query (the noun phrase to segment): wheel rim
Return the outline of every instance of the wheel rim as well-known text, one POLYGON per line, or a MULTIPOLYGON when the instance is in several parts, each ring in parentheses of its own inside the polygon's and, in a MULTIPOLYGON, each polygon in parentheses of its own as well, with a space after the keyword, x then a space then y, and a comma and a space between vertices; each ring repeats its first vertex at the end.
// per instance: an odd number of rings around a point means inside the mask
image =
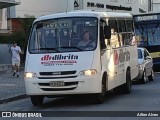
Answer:
POLYGON ((146 78, 146 74, 144 70, 143 78, 145 83, 147 81, 146 78))
POLYGON ((154 79, 154 74, 152 69, 151 76, 152 74, 152 79, 154 79))

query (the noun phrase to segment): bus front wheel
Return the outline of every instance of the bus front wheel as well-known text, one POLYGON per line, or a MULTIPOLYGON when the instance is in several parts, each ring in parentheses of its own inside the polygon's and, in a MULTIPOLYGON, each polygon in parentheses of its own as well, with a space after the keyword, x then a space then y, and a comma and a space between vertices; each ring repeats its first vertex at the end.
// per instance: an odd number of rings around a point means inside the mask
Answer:
POLYGON ((43 101, 44 97, 42 96, 30 96, 32 104, 35 106, 39 106, 43 104, 43 101))
POLYGON ((106 76, 104 76, 102 80, 101 87, 101 93, 96 94, 95 97, 96 103, 101 104, 104 102, 106 93, 106 76))

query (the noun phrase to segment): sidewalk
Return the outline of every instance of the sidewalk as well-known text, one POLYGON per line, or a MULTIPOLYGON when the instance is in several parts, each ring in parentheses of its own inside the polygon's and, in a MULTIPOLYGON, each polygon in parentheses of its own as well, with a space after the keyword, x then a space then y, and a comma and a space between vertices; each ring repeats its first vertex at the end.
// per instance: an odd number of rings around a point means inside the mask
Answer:
POLYGON ((19 78, 11 76, 13 75, 13 73, 10 67, 7 68, 5 65, 5 67, 2 67, 7 69, 5 69, 1 70, 0 68, 0 104, 6 103, 11 101, 20 99, 25 98, 28 96, 25 93, 25 91, 24 78, 23 79, 24 72, 22 67, 21 69, 19 78))
POLYGON ((11 69, 11 65, 7 64, 0 64, 0 73, 4 73, 5 72, 9 69, 11 69))

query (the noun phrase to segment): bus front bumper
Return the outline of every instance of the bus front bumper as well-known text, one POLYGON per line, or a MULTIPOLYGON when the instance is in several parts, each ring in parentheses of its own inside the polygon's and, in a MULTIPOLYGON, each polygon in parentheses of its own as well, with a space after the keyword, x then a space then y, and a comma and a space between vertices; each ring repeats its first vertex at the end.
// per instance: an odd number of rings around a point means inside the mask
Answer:
POLYGON ((66 79, 40 79, 36 78, 28 79, 25 78, 25 82, 26 94, 29 95, 64 95, 81 94, 99 93, 101 92, 101 81, 98 76, 86 76, 88 77, 78 78, 79 77, 72 79, 74 78, 66 79), (61 82, 65 84, 66 85, 60 86, 53 86, 53 82, 61 83, 61 82))

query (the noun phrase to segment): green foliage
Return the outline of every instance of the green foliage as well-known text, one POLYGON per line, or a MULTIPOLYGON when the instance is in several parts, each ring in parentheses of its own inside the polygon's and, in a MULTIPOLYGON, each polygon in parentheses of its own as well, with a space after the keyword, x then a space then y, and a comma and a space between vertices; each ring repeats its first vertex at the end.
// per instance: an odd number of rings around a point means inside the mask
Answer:
POLYGON ((14 42, 12 41, 16 41, 18 46, 20 46, 23 51, 24 49, 24 55, 20 56, 23 58, 21 58, 21 62, 24 63, 26 54, 26 50, 29 36, 30 30, 32 24, 35 19, 35 17, 33 16, 25 15, 25 18, 17 18, 17 20, 21 23, 22 27, 22 28, 24 31, 19 32, 15 32, 11 34, 0 34, 0 44, 10 44, 10 45, 14 42))
POLYGON ((25 35, 26 39, 28 39, 30 31, 30 29, 34 20, 35 20, 35 17, 34 16, 30 16, 27 14, 23 15, 26 17, 22 19, 21 18, 17 18, 18 20, 21 24, 24 30, 25 35))
POLYGON ((18 45, 21 46, 22 49, 26 49, 25 48, 27 44, 27 40, 24 33, 22 32, 18 32, 14 33, 10 35, 0 35, 0 43, 11 44, 14 42, 12 41, 17 41, 18 45))

